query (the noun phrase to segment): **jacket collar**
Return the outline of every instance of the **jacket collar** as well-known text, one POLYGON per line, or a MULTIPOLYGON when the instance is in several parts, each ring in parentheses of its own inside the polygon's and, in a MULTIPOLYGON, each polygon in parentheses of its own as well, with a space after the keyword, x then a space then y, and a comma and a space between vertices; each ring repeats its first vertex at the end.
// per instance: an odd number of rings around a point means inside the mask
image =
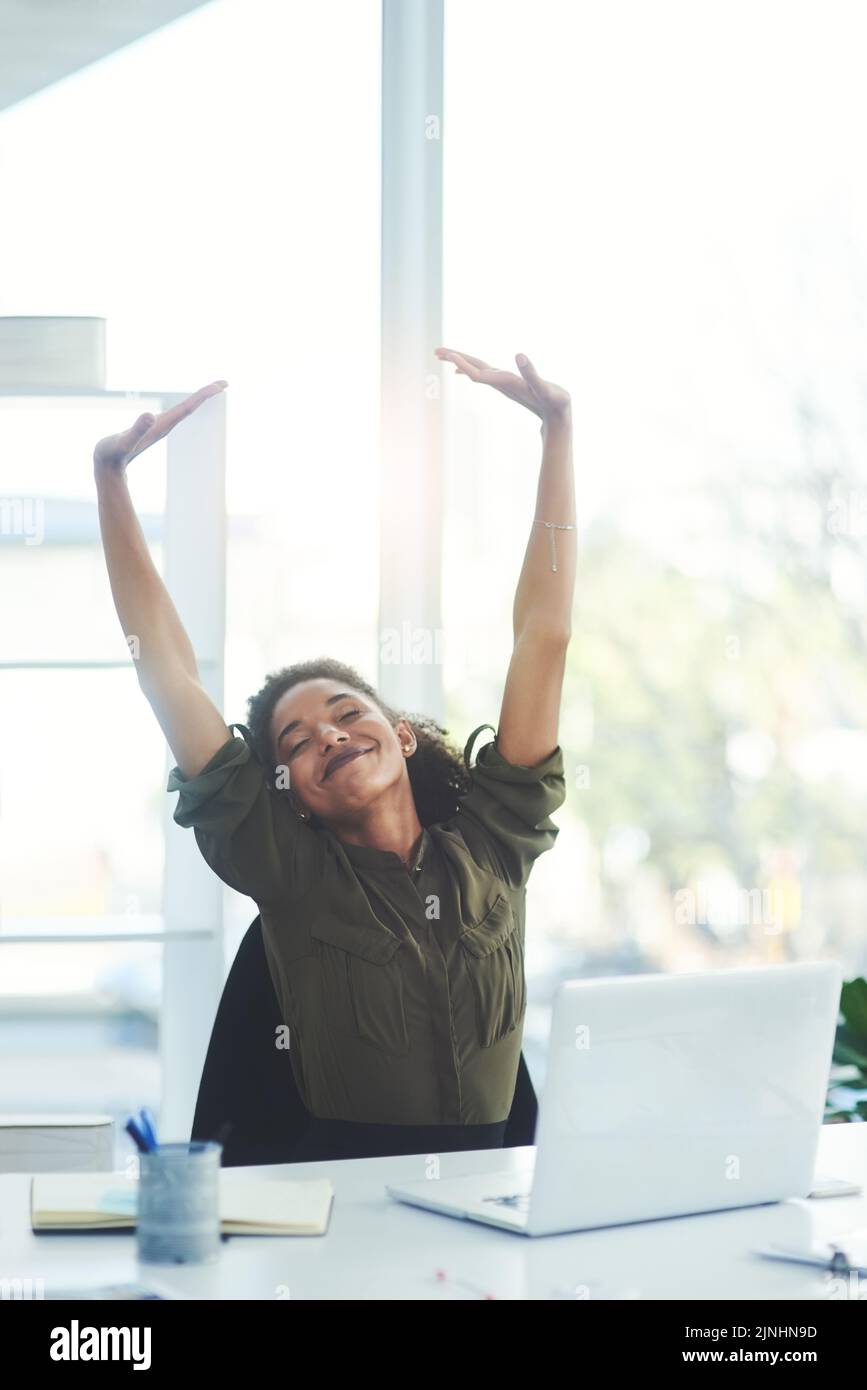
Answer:
POLYGON ((419 871, 426 860, 430 838, 427 828, 423 828, 420 842, 412 868, 409 871, 400 856, 394 851, 359 845, 339 840, 336 836, 332 836, 352 865, 372 869, 397 870, 414 874, 419 871))

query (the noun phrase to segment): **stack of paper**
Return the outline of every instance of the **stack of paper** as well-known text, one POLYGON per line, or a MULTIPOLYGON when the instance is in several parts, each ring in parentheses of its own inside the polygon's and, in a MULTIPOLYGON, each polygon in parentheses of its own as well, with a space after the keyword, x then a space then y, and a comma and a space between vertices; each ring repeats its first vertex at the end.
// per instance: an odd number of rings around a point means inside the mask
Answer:
POLYGON ((114 1159, 113 1122, 111 1116, 104 1114, 35 1114, 0 1114, 0 1172, 39 1173, 50 1172, 111 1171, 114 1159))
POLYGON ((104 389, 106 376, 105 319, 96 317, 0 316, 0 386, 11 386, 55 388, 104 389))

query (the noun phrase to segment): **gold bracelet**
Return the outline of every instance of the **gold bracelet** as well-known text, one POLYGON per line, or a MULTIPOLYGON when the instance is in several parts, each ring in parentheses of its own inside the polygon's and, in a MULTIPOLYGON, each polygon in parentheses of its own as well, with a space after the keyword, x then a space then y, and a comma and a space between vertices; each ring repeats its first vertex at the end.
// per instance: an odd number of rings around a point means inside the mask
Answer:
POLYGON ((576 524, 561 524, 548 522, 537 518, 535 521, 539 524, 541 524, 550 530, 551 560, 552 573, 557 571, 555 544, 555 539, 553 533, 554 529, 577 529, 576 524))

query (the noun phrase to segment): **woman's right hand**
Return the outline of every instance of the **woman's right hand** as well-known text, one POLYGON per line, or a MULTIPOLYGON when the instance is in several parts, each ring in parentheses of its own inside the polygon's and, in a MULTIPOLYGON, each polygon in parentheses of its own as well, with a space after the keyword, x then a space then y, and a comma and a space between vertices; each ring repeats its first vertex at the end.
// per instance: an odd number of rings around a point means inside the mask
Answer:
POLYGON ((133 458, 169 433, 180 421, 192 413, 207 399, 221 392, 229 383, 219 379, 200 389, 170 409, 156 416, 151 413, 142 414, 131 427, 125 431, 102 439, 96 445, 94 451, 94 470, 96 474, 122 472, 133 458))

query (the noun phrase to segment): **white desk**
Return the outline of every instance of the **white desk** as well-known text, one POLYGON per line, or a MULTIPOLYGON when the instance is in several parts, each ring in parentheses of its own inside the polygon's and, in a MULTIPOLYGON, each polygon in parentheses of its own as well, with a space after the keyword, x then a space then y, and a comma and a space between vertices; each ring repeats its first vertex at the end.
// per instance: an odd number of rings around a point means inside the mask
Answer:
MULTIPOLYGON (((425 1177, 425 1156, 225 1170, 227 1179, 240 1172, 269 1178, 329 1175, 336 1191, 328 1235, 302 1238, 234 1237, 222 1246, 219 1264, 201 1269, 137 1266, 134 1235, 33 1235, 29 1223, 29 1176, 0 1175, 0 1278, 43 1279, 46 1289, 142 1278, 196 1299, 465 1299, 479 1296, 459 1280, 502 1299, 588 1298, 829 1300, 845 1296, 823 1271, 762 1260, 749 1254, 751 1247, 773 1241, 796 1244, 830 1240, 867 1226, 867 1196, 805 1200, 567 1235, 532 1239, 391 1202, 383 1192, 386 1180, 425 1177), (434 1276, 440 1268, 455 1282, 440 1284, 434 1276)), ((867 1191, 867 1124, 824 1126, 820 1145, 819 1171, 858 1180, 867 1191)), ((531 1149, 441 1155, 441 1176, 456 1176, 480 1167, 525 1167, 531 1149)))

